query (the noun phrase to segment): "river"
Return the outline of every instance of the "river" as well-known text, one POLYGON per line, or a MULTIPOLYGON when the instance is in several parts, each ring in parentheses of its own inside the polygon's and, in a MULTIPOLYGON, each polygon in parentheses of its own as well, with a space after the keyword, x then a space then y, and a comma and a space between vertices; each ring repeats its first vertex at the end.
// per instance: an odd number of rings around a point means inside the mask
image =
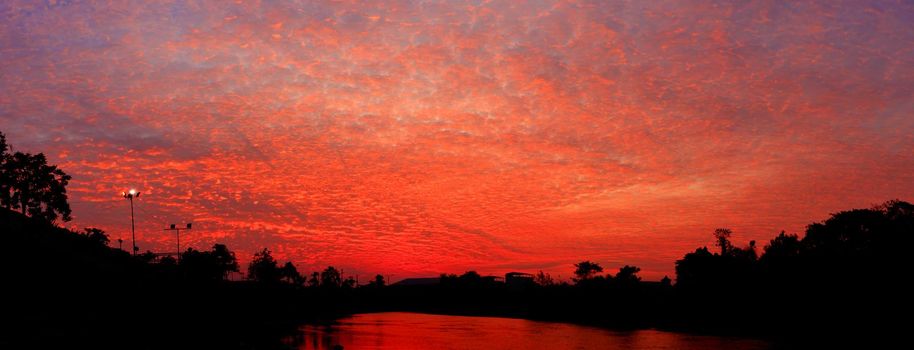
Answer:
POLYGON ((510 318, 454 316, 396 312, 383 313, 357 314, 326 325, 303 325, 298 334, 288 340, 288 344, 300 350, 331 350, 339 344, 346 350, 389 349, 546 349, 554 350, 569 349, 678 349, 682 350, 729 349, 741 350, 773 348, 770 343, 756 339, 695 335, 654 330, 619 331, 566 323, 544 322, 510 318))

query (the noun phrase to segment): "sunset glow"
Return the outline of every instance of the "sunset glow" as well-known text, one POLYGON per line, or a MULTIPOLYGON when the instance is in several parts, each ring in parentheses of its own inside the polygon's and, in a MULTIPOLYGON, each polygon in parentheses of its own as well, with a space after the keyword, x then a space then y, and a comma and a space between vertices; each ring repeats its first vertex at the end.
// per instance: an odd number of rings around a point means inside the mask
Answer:
POLYGON ((796 232, 838 210, 869 206, 891 199, 914 200, 914 2, 864 1, 841 4, 784 2, 534 1, 351 2, 127 1, 102 6, 80 1, 5 1, 0 4, 0 127, 18 151, 42 152, 74 178, 68 187, 75 227, 96 226, 125 241, 130 238, 130 208, 121 193, 143 193, 135 199, 137 244, 141 251, 173 251, 175 234, 162 230, 170 224, 192 222, 194 229, 180 235, 181 245, 205 249, 224 242, 246 263, 253 252, 265 247, 307 272, 333 265, 352 275, 385 274, 397 279, 476 270, 484 274, 543 270, 568 279, 576 261, 594 260, 613 272, 622 264, 640 265, 645 281, 673 275, 673 261, 699 246, 712 245, 714 228, 729 227, 738 246, 757 239, 761 246, 780 231, 796 232))

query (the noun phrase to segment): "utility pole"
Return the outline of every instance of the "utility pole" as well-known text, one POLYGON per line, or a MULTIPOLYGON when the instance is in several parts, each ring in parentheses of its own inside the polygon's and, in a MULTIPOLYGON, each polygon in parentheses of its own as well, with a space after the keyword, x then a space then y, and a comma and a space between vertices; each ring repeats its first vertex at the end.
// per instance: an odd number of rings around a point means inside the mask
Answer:
POLYGON ((188 230, 192 228, 192 223, 187 223, 185 228, 180 228, 175 225, 177 224, 171 224, 169 228, 163 230, 168 231, 175 231, 176 233, 177 251, 177 255, 179 259, 181 254, 180 245, 180 230, 185 229, 183 230, 188 230))
POLYGON ((135 236, 135 226, 134 213, 133 200, 136 196, 137 199, 140 195, 140 193, 134 189, 131 189, 127 192, 122 192, 123 198, 130 200, 131 216, 131 224, 132 244, 133 246, 132 253, 135 257, 138 249, 136 245, 135 236))

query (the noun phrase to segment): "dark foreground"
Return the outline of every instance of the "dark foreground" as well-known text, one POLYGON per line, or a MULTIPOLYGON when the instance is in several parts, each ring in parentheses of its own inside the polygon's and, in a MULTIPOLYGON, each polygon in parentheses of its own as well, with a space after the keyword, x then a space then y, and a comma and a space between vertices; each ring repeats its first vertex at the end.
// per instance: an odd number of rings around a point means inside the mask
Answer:
MULTIPOLYGON (((333 268, 314 276, 315 283, 280 276, 275 262, 264 259, 255 281, 233 282, 223 280, 226 264, 214 259, 229 251, 200 252, 190 249, 177 261, 152 260, 101 244, 92 235, 76 233, 0 208, 0 230, 4 244, 0 264, 4 269, 0 348, 56 348, 60 347, 137 349, 180 348, 264 349, 306 346, 294 339, 337 339, 366 341, 364 320, 378 315, 342 318, 355 313, 404 311, 457 315, 494 316, 565 322, 569 333, 549 333, 563 344, 602 347, 601 343, 585 343, 609 334, 638 336, 613 336, 609 348, 620 342, 645 341, 640 330, 651 329, 679 332, 669 340, 700 339, 683 333, 722 336, 707 339, 765 339, 781 347, 879 347, 906 333, 895 320, 908 317, 911 239, 914 235, 914 205, 893 200, 880 207, 838 213, 822 223, 811 224, 804 237, 781 234, 765 246, 764 255, 757 256, 754 242, 743 248, 733 246, 722 233, 717 253, 703 247, 677 261, 677 284, 644 283, 633 274, 583 276, 576 284, 499 284, 475 274, 444 275, 433 285, 385 286, 382 282, 359 287, 345 282, 333 268), (607 333, 588 326, 630 333, 607 333), (328 327, 300 327, 308 324, 328 327)), ((442 319, 412 314, 374 322, 378 329, 395 333, 374 342, 407 341, 409 330, 424 331, 430 344, 472 332, 495 339, 515 339, 518 325, 497 317, 489 320, 474 318, 475 325, 433 326, 442 319)), ((492 341, 477 346, 496 348, 537 344, 492 341)), ((552 332, 540 323, 517 321, 525 327, 540 328, 539 336, 552 332)), ((748 348, 729 344, 711 345, 702 342, 704 348, 748 348)), ((650 348, 638 343, 634 348, 650 348)))

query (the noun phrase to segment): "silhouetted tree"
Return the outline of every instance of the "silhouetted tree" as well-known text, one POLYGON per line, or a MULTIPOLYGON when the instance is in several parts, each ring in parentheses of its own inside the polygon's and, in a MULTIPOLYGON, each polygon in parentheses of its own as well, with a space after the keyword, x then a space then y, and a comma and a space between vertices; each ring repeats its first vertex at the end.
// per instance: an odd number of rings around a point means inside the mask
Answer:
POLYGON ((181 254, 181 258, 180 265, 185 275, 190 278, 196 280, 224 280, 229 272, 238 270, 238 266, 234 254, 224 245, 220 244, 216 244, 211 251, 200 251, 190 248, 181 254))
POLYGON ((7 150, 9 147, 3 135, 0 147, 0 203, 8 209, 18 209, 23 214, 53 222, 59 218, 66 222, 71 219, 71 210, 67 201, 66 187, 71 177, 55 166, 47 164, 47 160, 43 152, 35 155, 19 152, 10 155, 7 150))
POLYGON ((300 285, 304 284, 305 280, 299 272, 292 262, 286 262, 280 270, 280 275, 282 280, 290 284, 296 285, 300 285))
POLYGON ((85 228, 83 235, 88 239, 99 244, 107 246, 109 242, 109 238, 107 234, 103 230, 96 228, 85 228))
MULTIPOLYGON (((892 200, 868 209, 856 209, 835 213, 825 221, 807 226, 805 237, 800 241, 799 260, 806 274, 819 280, 820 284, 847 283, 866 284, 891 279, 901 272, 893 268, 908 264, 907 256, 914 237, 914 206, 907 202, 892 200)), ((772 257, 764 257, 767 267, 782 264, 773 254, 772 257)), ((791 251, 793 242, 785 238, 786 251, 791 251)), ((772 253, 776 252, 772 246, 772 253)))
POLYGON ((377 274, 373 280, 369 282, 369 286, 372 287, 380 288, 385 286, 386 284, 385 280, 383 275, 379 274, 377 274))
POLYGON ((353 276, 350 276, 341 282, 341 287, 348 289, 354 288, 355 287, 357 282, 356 281, 353 276))
POLYGON ((576 269, 575 269, 574 273, 576 277, 573 279, 576 283, 580 284, 581 282, 593 279, 599 273, 603 272, 603 267, 597 263, 589 261, 583 261, 574 265, 576 269))
POLYGON ((761 259, 764 263, 768 263, 772 261, 780 261, 789 259, 794 260, 800 255, 802 248, 799 237, 794 234, 787 234, 782 230, 780 234, 770 241, 769 244, 764 247, 764 252, 761 259))
POLYGON ((782 231, 764 247, 763 255, 759 256, 754 240, 745 247, 735 247, 729 240, 731 231, 724 229, 714 231, 720 253, 713 254, 704 247, 686 255, 676 263, 677 282, 676 289, 681 292, 682 307, 695 307, 690 312, 697 312, 706 305, 713 305, 718 312, 705 319, 730 327, 739 322, 751 323, 755 317, 731 312, 732 306, 744 300, 759 300, 763 303, 762 312, 769 318, 780 318, 790 327, 814 323, 824 324, 841 329, 847 329, 848 320, 840 315, 864 314, 856 319, 879 319, 869 310, 887 310, 896 307, 903 294, 897 284, 897 278, 907 273, 906 266, 910 264, 908 251, 914 238, 914 204, 895 200, 867 209, 855 209, 832 214, 826 221, 809 224, 802 238, 782 231))
POLYGON ((8 209, 11 209, 12 201, 11 193, 12 189, 12 171, 10 163, 11 156, 9 153, 9 145, 7 144, 6 137, 1 131, 0 133, 0 205, 2 205, 8 209))
POLYGON ((619 284, 626 285, 637 284, 642 279, 636 274, 642 270, 639 267, 626 265, 621 267, 613 280, 614 281, 619 284))
POLYGON ((276 262, 271 253, 266 247, 261 251, 255 253, 253 258, 248 267, 248 279, 264 283, 277 283, 280 279, 280 272, 276 262))
POLYGON ((676 271, 677 285, 681 288, 685 288, 693 286, 698 286, 707 285, 715 280, 713 275, 716 268, 715 255, 710 252, 707 247, 697 248, 693 253, 688 253, 681 259, 676 261, 675 270, 676 271))
POLYGON ((0 157, 6 156, 8 154, 9 146, 7 143, 5 134, 2 132, 0 132, 0 157))
POLYGON ((328 266, 325 270, 320 273, 320 283, 321 287, 330 288, 338 288, 342 285, 342 281, 341 272, 332 266, 328 266))
MULTIPOLYGON (((147 251, 139 255, 137 255, 137 258, 144 262, 149 263, 153 262, 156 258, 156 254, 153 252, 149 250, 147 250, 147 251)), ((139 247, 136 248, 139 249, 139 247)))
POLYGON ((540 270, 533 276, 533 280, 537 285, 544 286, 551 286, 555 285, 555 282, 551 275, 540 270))
POLYGON ((914 228, 914 204, 896 199, 887 201, 881 205, 877 206, 872 209, 882 212, 884 216, 890 223, 890 229, 900 229, 904 230, 914 228))
POLYGON ((320 273, 315 271, 311 275, 307 282, 309 287, 316 287, 320 286, 320 273))
POLYGON ((172 267, 177 266, 177 260, 173 257, 169 256, 165 256, 160 259, 159 260, 159 265, 164 266, 172 267))
POLYGON ((482 279, 481 275, 477 272, 472 270, 466 272, 459 277, 460 281, 464 283, 477 283, 482 280, 482 279))
POLYGON ((227 279, 229 272, 239 272, 239 266, 235 254, 227 248, 227 246, 223 244, 214 244, 211 253, 220 272, 223 280, 227 279))
POLYGON ((756 246, 756 241, 751 240, 746 247, 742 248, 735 247, 731 247, 730 256, 732 258, 736 261, 744 265, 750 264, 754 264, 758 259, 757 247, 756 246))
POLYGON ((676 262, 677 285, 683 288, 699 287, 707 289, 711 288, 740 289, 748 288, 750 283, 754 280, 757 268, 756 263, 758 258, 755 241, 750 241, 748 246, 744 248, 734 247, 730 240, 732 230, 724 228, 714 230, 714 236, 716 240, 716 245, 720 248, 720 252, 712 254, 706 247, 697 249, 695 252, 687 254, 684 258, 676 262))
POLYGON ((719 228, 715 230, 714 235, 717 241, 716 244, 720 249, 720 255, 727 255, 731 249, 732 245, 729 239, 730 239, 732 232, 729 228, 719 228))

